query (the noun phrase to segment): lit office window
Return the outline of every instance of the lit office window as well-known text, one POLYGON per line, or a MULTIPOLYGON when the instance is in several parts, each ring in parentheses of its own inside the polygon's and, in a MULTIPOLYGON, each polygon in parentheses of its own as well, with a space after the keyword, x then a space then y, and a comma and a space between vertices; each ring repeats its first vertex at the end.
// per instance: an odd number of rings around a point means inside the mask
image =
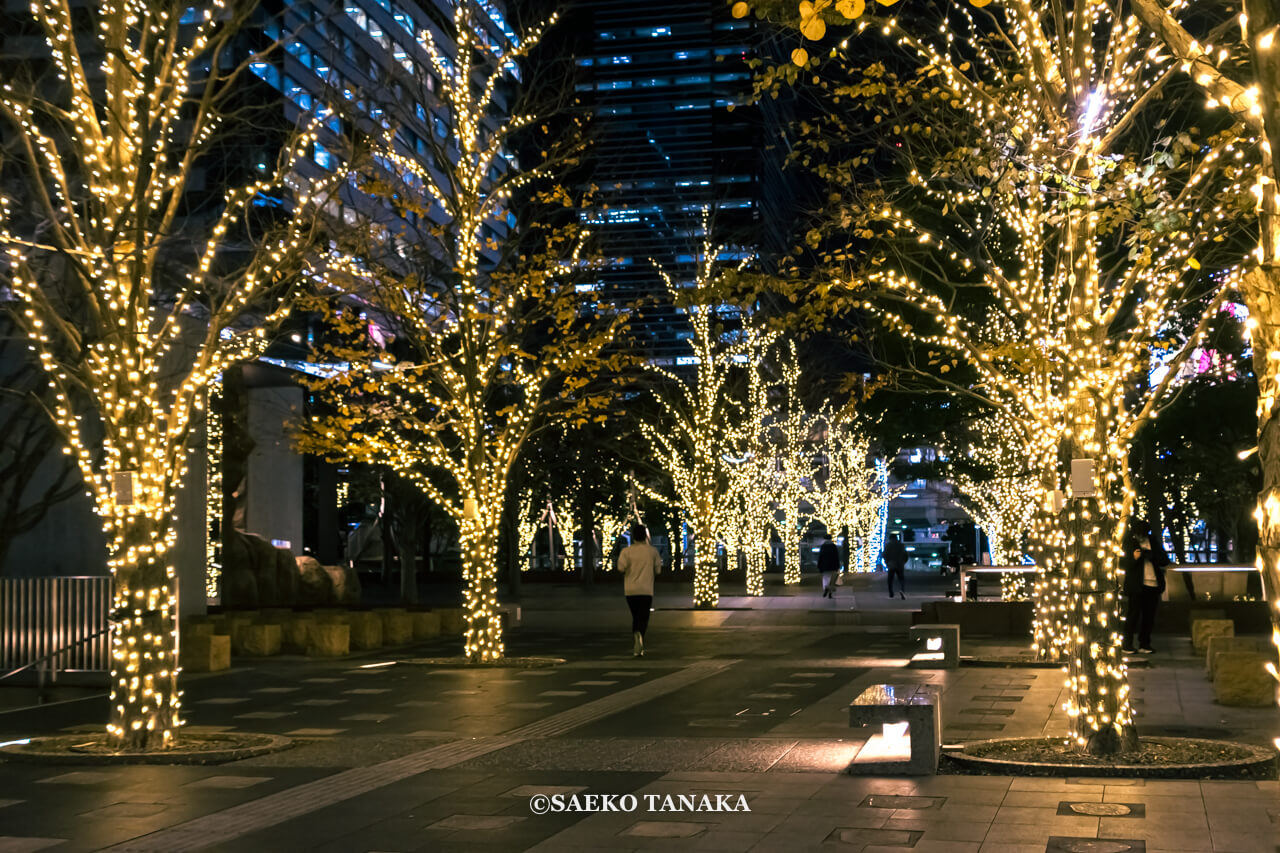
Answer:
POLYGON ((250 64, 250 68, 253 73, 274 87, 280 89, 280 77, 279 72, 272 63, 265 62, 254 62, 250 64))
POLYGON ((336 165, 336 158, 321 144, 317 142, 313 147, 314 151, 313 156, 314 161, 322 168, 328 170, 332 170, 336 165))
POLYGON ((312 53, 308 47, 300 42, 296 41, 291 41, 285 45, 286 51, 292 55, 303 65, 308 68, 312 68, 313 60, 312 53))

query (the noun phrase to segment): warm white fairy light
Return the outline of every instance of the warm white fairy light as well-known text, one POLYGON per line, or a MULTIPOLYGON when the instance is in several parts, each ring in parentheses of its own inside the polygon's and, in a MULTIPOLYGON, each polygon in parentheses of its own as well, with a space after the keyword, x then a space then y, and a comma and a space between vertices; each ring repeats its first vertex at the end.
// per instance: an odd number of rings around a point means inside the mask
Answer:
MULTIPOLYGON (((1272 602, 1273 643, 1280 653, 1280 516, 1274 511, 1280 492, 1274 472, 1280 463, 1280 447, 1272 439, 1276 402, 1280 395, 1280 305, 1274 297, 1280 286, 1280 188, 1277 177, 1273 144, 1280 140, 1280 118, 1273 109, 1263 109, 1264 102, 1274 103, 1275 91, 1265 98, 1260 86, 1274 87, 1274 77, 1265 70, 1274 64, 1274 52, 1280 48, 1280 28, 1275 20, 1251 22, 1244 11, 1238 17, 1241 40, 1250 53, 1258 82, 1250 86, 1241 85, 1222 70, 1228 51, 1214 52, 1212 45, 1202 45, 1182 27, 1176 16, 1195 8, 1195 4, 1181 0, 1166 6, 1154 0, 1133 0, 1133 10, 1149 28, 1158 33, 1181 67, 1204 91, 1209 108, 1222 108, 1262 137, 1262 165, 1254 186, 1259 224, 1258 245, 1255 251, 1256 267, 1241 278, 1242 292, 1250 313, 1255 375, 1259 386, 1258 419, 1258 453, 1265 480, 1256 513, 1259 525, 1257 564, 1267 599, 1272 602)), ((1275 676, 1277 671, 1274 665, 1268 670, 1275 676)))
POLYGON ((799 386, 801 372, 793 341, 787 340, 785 344, 785 354, 778 359, 781 378, 777 391, 781 397, 780 405, 775 406, 768 423, 769 447, 772 475, 769 484, 776 512, 783 516, 775 525, 782 545, 783 557, 782 564, 784 585, 801 583, 801 541, 811 519, 803 510, 803 504, 809 501, 809 485, 816 471, 812 449, 811 435, 817 424, 804 409, 799 386))
MULTIPOLYGON (((228 81, 223 63, 245 16, 214 0, 190 26, 176 20, 186 9, 169 3, 107 0, 93 8, 95 28, 77 26, 68 0, 42 0, 30 7, 63 84, 48 102, 8 81, 0 89, 0 117, 15 144, 15 164, 26 170, 23 199, 0 196, 0 236, 13 292, 24 306, 17 315, 54 391, 51 415, 79 466, 107 536, 114 610, 120 617, 113 632, 108 742, 122 749, 157 749, 171 746, 180 725, 174 575, 170 560, 175 528, 175 490, 184 477, 191 428, 203 408, 206 388, 227 365, 262 352, 270 329, 287 312, 293 283, 304 269, 308 217, 300 216, 231 276, 213 268, 252 199, 278 188, 315 136, 305 129, 281 153, 278 171, 247 186, 228 189, 213 222, 199 224, 182 213, 189 176, 221 124, 215 108, 228 81), (183 280, 168 274, 176 234, 187 234, 196 261, 183 280), (102 57, 98 70, 84 67, 87 54, 102 57), (33 228, 27 218, 36 209, 43 228, 33 228), (133 499, 117 493, 116 486, 130 486, 133 499)), ((325 186, 318 183, 310 195, 323 197, 325 186)))
MULTIPOLYGON (((696 551, 693 602, 696 607, 715 607, 719 597, 717 542, 724 531, 730 529, 728 496, 731 467, 724 454, 734 446, 742 416, 741 407, 732 397, 731 380, 769 348, 775 334, 744 323, 740 332, 722 334, 716 305, 697 301, 699 292, 712 292, 725 271, 717 261, 724 249, 706 239, 697 258, 692 303, 684 309, 692 332, 688 342, 694 363, 690 378, 681 377, 656 364, 646 364, 646 369, 666 380, 662 392, 655 396, 664 413, 661 424, 641 423, 641 428, 671 481, 672 496, 652 495, 660 501, 681 507, 694 530, 696 551)), ((666 270, 658 269, 673 302, 680 303, 685 297, 685 291, 666 270)))
MULTIPOLYGON (((1078 7, 1078 20, 1064 31, 1050 7, 1006 3, 997 12, 1005 39, 960 6, 951 7, 966 33, 942 26, 932 40, 915 37, 894 19, 859 20, 859 32, 874 27, 922 60, 917 94, 964 125, 983 128, 987 148, 941 164, 911 162, 910 185, 930 220, 918 221, 893 202, 854 200, 845 214, 866 226, 875 241, 936 254, 940 266, 964 271, 966 287, 984 289, 993 303, 990 316, 977 320, 956 310, 931 288, 900 269, 891 255, 852 288, 869 285, 910 310, 864 303, 924 350, 969 362, 978 382, 951 388, 980 398, 1018 424, 1027 437, 1028 469, 1045 494, 1066 487, 1067 463, 1077 458, 1093 459, 1095 498, 1068 499, 1060 515, 1045 509, 1032 522, 1031 547, 1043 573, 1037 581, 1039 647, 1068 663, 1071 736, 1078 745, 1106 753, 1132 741, 1131 714, 1119 648, 1115 571, 1121 519, 1133 500, 1127 481, 1127 448, 1135 429, 1154 413, 1175 369, 1204 335, 1218 302, 1240 285, 1244 263, 1217 276, 1218 291, 1160 385, 1134 402, 1130 379, 1148 366, 1150 342, 1159 336, 1209 249, 1232 227, 1259 160, 1255 140, 1229 131, 1185 146, 1177 168, 1165 168, 1149 149, 1125 150, 1128 135, 1154 106, 1173 65, 1136 18, 1103 3, 1078 7), (1132 253, 1113 245, 1117 227, 1135 235, 1132 253), (934 319, 929 329, 908 318, 919 311, 934 319), (994 339, 985 329, 993 320, 1001 329, 994 339)), ((833 61, 846 62, 844 47, 831 52, 833 61)))
POLYGON ((221 595, 223 487, 222 469, 223 451, 223 401, 222 374, 217 374, 207 389, 206 419, 205 558, 205 597, 210 601, 218 600, 221 595))
MULTIPOLYGON (((1030 465, 1026 436, 1018 423, 998 413, 977 422, 977 441, 966 448, 964 455, 987 473, 979 477, 967 471, 957 472, 950 477, 957 490, 956 500, 987 536, 992 564, 1005 566, 1021 564, 1024 553, 1023 541, 1032 525, 1032 521, 1044 501, 1038 467, 1030 465)), ((1003 600, 1023 600, 1030 597, 1024 574, 1001 574, 1001 591, 1003 600)))
POLYGON ((825 463, 818 478, 817 487, 807 498, 814 508, 814 518, 822 521, 833 538, 843 529, 848 530, 849 571, 871 571, 880 552, 867 553, 868 546, 884 523, 883 511, 889 500, 903 491, 903 487, 888 487, 887 477, 882 476, 883 461, 872 456, 869 440, 862 426, 848 411, 838 413, 828 404, 819 414, 817 420, 821 425, 821 434, 815 448, 825 463))
MULTIPOLYGON (((446 50, 425 30, 419 38, 437 80, 432 111, 452 132, 446 140, 431 136, 435 159, 405 151, 393 135, 372 142, 374 165, 354 164, 345 177, 368 190, 374 208, 390 205, 420 214, 443 209, 445 225, 425 225, 414 237, 429 244, 430 261, 407 277, 399 255, 379 266, 376 254, 386 246, 359 247, 368 257, 335 257, 332 274, 348 277, 353 290, 367 292, 414 353, 411 361, 385 366, 389 354, 370 352, 363 334, 361 347, 349 352, 350 371, 311 382, 313 391, 333 404, 337 415, 312 420, 298 440, 303 448, 326 456, 357 459, 394 469, 451 516, 458 526, 464 583, 465 655, 473 662, 495 661, 504 655, 495 558, 507 487, 518 453, 551 412, 581 404, 582 377, 603 364, 601 353, 622 327, 620 315, 602 302, 596 322, 582 318, 571 276, 587 264, 580 255, 587 233, 542 230, 538 246, 513 265, 494 265, 499 241, 490 235, 508 233, 506 205, 514 193, 565 165, 553 153, 512 162, 505 153, 513 134, 539 121, 528 113, 503 119, 501 84, 509 69, 533 48, 556 16, 503 48, 483 44, 477 35, 485 14, 478 3, 466 0, 454 4, 455 49, 446 50), (526 334, 542 322, 554 330, 535 353, 527 352, 526 334), (446 273, 433 277, 434 263, 442 263, 446 273)), ((527 220, 520 225, 530 235, 546 224, 527 220)), ((572 204, 560 187, 556 203, 572 204)), ((334 324, 354 323, 335 315, 334 324)))

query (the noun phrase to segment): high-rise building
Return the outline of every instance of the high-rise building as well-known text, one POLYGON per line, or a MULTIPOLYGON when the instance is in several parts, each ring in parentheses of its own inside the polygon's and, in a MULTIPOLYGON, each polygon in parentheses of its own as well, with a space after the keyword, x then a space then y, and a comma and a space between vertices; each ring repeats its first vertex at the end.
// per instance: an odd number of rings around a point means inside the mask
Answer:
POLYGON ((597 132, 591 150, 591 180, 600 190, 597 204, 582 214, 594 225, 606 260, 596 286, 611 297, 627 300, 648 297, 656 300, 636 326, 653 359, 670 364, 687 355, 688 327, 668 302, 655 262, 680 283, 692 281, 695 258, 702 244, 704 209, 714 244, 727 244, 721 258, 736 261, 757 248, 761 221, 761 160, 763 156, 758 109, 746 104, 751 88, 752 22, 730 18, 727 5, 720 2, 582 0, 571 23, 579 32, 577 93, 597 132))

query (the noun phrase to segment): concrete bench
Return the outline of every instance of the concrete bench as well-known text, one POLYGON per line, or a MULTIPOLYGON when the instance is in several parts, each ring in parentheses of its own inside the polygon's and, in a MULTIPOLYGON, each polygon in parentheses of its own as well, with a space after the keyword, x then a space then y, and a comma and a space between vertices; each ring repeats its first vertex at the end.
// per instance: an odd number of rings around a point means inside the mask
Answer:
POLYGON ((1265 666, 1272 660, 1272 656, 1263 652, 1229 651, 1217 655, 1213 682, 1216 701, 1221 705, 1244 707, 1272 707, 1276 705, 1277 695, 1277 683, 1265 666))
POLYGON ((1198 619, 1193 617, 1191 624, 1191 634, 1194 653, 1201 654, 1207 653, 1207 645, 1209 637, 1234 637, 1234 621, 1229 619, 1198 619))
POLYGON ((959 665, 960 626, 956 624, 920 624, 909 627, 909 635, 916 645, 916 649, 911 659, 910 666, 920 668, 935 668, 956 669, 959 665))
POLYGON ((879 725, 882 731, 872 733, 846 770, 850 775, 879 775, 883 774, 928 775, 936 773, 940 756, 941 716, 940 697, 933 686, 919 684, 876 684, 865 689, 849 706, 850 726, 856 728, 879 725))
POLYGON ((396 646, 409 644, 414 638, 414 617, 405 610, 400 608, 378 608, 374 612, 382 621, 382 640, 385 645, 396 646))
POLYGON ((1213 636, 1208 638, 1206 645, 1206 673, 1211 681, 1216 673, 1217 658, 1221 653, 1229 652, 1246 651, 1264 653, 1270 649, 1270 643, 1267 637, 1255 636, 1241 637, 1233 636, 1213 636))
POLYGON ((181 645, 180 658, 182 667, 189 672, 214 672, 229 669, 231 664, 231 639, 229 635, 201 632, 184 635, 181 645))

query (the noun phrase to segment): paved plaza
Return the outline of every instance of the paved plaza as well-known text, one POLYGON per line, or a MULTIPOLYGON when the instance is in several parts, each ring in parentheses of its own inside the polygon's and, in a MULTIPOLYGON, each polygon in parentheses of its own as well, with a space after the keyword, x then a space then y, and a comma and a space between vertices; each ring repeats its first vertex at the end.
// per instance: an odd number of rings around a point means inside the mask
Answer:
MULTIPOLYGON (((877 579, 858 592, 856 611, 848 587, 833 602, 821 598, 810 577, 800 590, 772 587, 766 599, 725 597, 720 611, 690 611, 688 588, 660 588, 644 658, 631 657, 629 618, 619 590, 525 587, 519 624, 507 633, 507 655, 564 658, 564 664, 543 668, 463 669, 402 661, 458 654, 456 637, 334 661, 282 657, 237 664, 230 672, 186 677, 184 701, 191 731, 248 731, 287 735, 299 744, 286 751, 217 766, 0 766, 0 853, 24 851, 512 851, 641 850, 1028 853, 1122 850, 1274 853, 1280 849, 1280 782, 988 777, 852 777, 842 772, 861 744, 849 730, 847 705, 868 684, 922 680, 942 690, 944 742, 1064 732, 1062 673, 1053 669, 966 667, 953 671, 907 670, 909 613, 941 588, 915 576, 908 601, 887 600, 877 579)), ((1219 707, 1185 637, 1159 637, 1152 665, 1130 673, 1142 733, 1225 738, 1262 745, 1280 735, 1276 710, 1219 707)), ((0 740, 100 728, 106 700, 98 697, 0 713, 0 740)), ((1001 651, 996 641, 969 641, 962 652, 1001 651)))

